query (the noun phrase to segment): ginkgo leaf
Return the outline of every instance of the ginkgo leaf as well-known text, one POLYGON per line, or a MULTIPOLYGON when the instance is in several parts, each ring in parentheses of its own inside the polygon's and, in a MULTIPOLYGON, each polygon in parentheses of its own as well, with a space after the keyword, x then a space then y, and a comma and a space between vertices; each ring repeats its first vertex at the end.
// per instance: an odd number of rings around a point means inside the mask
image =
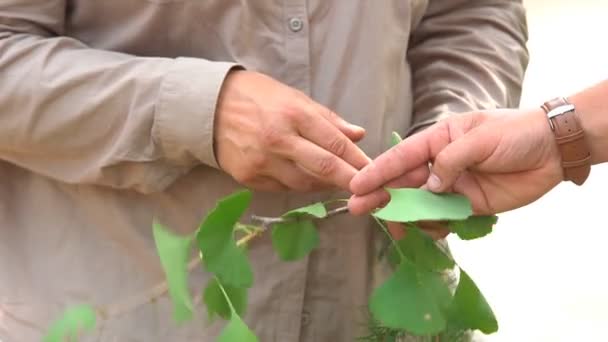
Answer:
POLYGON ((237 313, 229 295, 224 286, 220 282, 216 282, 218 288, 223 294, 226 302, 230 309, 230 320, 216 341, 220 342, 258 342, 258 340, 254 333, 250 330, 237 313))
POLYGON ((466 197, 455 194, 437 194, 422 189, 404 188, 402 189, 387 189, 391 197, 390 201, 385 207, 378 210, 373 215, 383 220, 397 222, 412 222, 426 220, 463 220, 472 215, 472 210, 470 202, 466 197))
POLYGON ((303 207, 291 210, 284 214, 283 217, 300 217, 304 216, 309 215, 315 218, 323 218, 327 216, 327 211, 324 204, 319 202, 303 207))
POLYGON ((165 228, 159 222, 154 222, 153 227, 154 238, 163 269, 166 275, 170 295, 173 305, 173 315, 176 322, 183 322, 192 318, 193 305, 188 283, 188 272, 187 267, 192 239, 191 237, 184 237, 173 234, 165 228))
POLYGON ((287 261, 293 261, 305 257, 311 251, 319 245, 319 235, 315 226, 311 220, 301 220, 298 221, 274 224, 272 232, 272 241, 274 249, 282 260, 287 261))
POLYGON ((498 217, 494 215, 492 216, 472 216, 464 220, 453 221, 449 222, 448 226, 450 230, 455 233, 463 240, 470 240, 480 238, 492 232, 493 226, 497 223, 498 217))
POLYGON ((253 333, 236 313, 232 313, 229 323, 225 326, 220 335, 217 339, 217 342, 258 342, 258 338, 253 333))
POLYGON ((401 142, 402 140, 401 136, 396 132, 392 132, 391 137, 391 147, 393 147, 401 142))
POLYGON ((391 277, 383 284, 375 289, 370 299, 370 310, 374 318, 387 327, 397 329, 403 329, 417 335, 426 335, 440 333, 446 326, 446 312, 451 300, 451 294, 440 273, 428 271, 417 267, 407 259, 402 261, 391 277))
POLYGON ((430 271, 439 271, 455 267, 455 261, 443 252, 436 244, 434 240, 429 236, 416 227, 412 226, 407 227, 407 234, 401 239, 391 246, 391 249, 399 248, 400 254, 396 251, 389 251, 394 264, 395 255, 403 255, 417 267, 421 267, 430 271))
POLYGON ((54 322, 52 324, 43 340, 45 342, 59 342, 77 340, 82 337, 82 334, 86 331, 91 331, 95 328, 96 322, 96 312, 90 305, 78 305, 69 308, 63 313, 61 317, 54 322))
POLYGON ((250 287, 253 282, 253 272, 244 249, 237 247, 234 238, 234 226, 247 209, 250 203, 252 195, 250 191, 242 191, 231 195, 219 201, 217 205, 207 216, 201 225, 196 235, 199 248, 203 255, 203 262, 208 271, 215 274, 223 284, 235 287, 250 287))
POLYGON ((225 297, 227 296, 233 305, 234 309, 238 315, 243 315, 246 310, 248 297, 246 288, 239 288, 223 285, 226 296, 224 294, 220 287, 220 284, 217 278, 213 277, 209 281, 204 293, 203 297, 205 305, 206 305, 210 320, 212 320, 217 316, 227 320, 231 318, 231 309, 228 301, 225 297))
POLYGON ((491 308, 485 298, 481 293, 478 287, 465 271, 461 269, 459 282, 451 304, 449 310, 450 323, 454 324, 464 329, 479 330, 486 334, 495 333, 498 329, 498 322, 491 308))
POLYGON ((281 217, 288 219, 286 222, 274 224, 272 232, 272 240, 274 249, 282 260, 287 261, 292 261, 300 259, 304 257, 319 245, 319 234, 312 220, 314 218, 318 219, 327 217, 327 211, 323 203, 318 202, 307 206, 291 210, 281 217))

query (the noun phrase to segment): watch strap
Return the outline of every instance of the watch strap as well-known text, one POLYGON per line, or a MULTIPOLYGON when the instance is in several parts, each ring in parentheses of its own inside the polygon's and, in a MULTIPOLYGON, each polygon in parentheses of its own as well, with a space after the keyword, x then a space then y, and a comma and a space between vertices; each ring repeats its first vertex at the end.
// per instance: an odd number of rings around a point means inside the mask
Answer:
POLYGON ((564 180, 571 181, 578 185, 582 185, 589 176, 591 167, 591 155, 585 135, 576 113, 575 107, 562 97, 545 102, 542 107, 548 116, 550 125, 555 135, 556 140, 562 160, 561 164, 564 171, 564 180))

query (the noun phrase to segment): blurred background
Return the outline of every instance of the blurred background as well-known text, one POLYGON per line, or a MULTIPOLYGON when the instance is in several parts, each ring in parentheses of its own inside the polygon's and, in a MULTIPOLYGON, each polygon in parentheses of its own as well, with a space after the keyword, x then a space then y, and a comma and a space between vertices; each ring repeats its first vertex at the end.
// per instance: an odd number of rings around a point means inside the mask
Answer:
MULTIPOLYGON (((451 236, 450 241, 456 259, 477 283, 494 309, 499 321, 499 332, 482 338, 483 342, 516 342, 608 341, 608 277, 606 273, 608 258, 608 212, 608 165, 593 167, 589 181, 582 187, 563 183, 553 192, 532 205, 501 215, 494 232, 480 241, 459 241, 451 236)), ((530 62, 521 103, 523 107, 538 106, 551 97, 570 94, 608 77, 608 0, 524 0, 528 11, 530 62)))

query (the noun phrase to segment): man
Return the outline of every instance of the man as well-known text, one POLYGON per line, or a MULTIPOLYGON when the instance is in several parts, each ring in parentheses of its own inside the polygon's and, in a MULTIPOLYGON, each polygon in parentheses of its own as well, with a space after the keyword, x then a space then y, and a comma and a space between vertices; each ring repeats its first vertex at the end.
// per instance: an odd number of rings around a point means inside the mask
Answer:
MULTIPOLYGON (((180 233, 191 232, 220 197, 246 185, 256 191, 251 212, 269 216, 315 201, 342 197, 355 173, 389 145, 390 131, 415 132, 454 112, 516 105, 527 60, 524 11, 521 1, 487 0, 291 1, 105 0, 4 0, 0 5, 0 146, 1 204, 0 268, 5 276, 0 284, 0 340, 38 341, 45 326, 69 304, 86 302, 105 306, 140 293, 163 279, 151 234, 153 217, 180 233), (368 131, 359 148, 353 142, 363 138, 361 126, 368 131)), ((375 225, 366 219, 343 215, 320 224, 321 244, 308 259, 293 263, 279 262, 266 235, 248 246, 256 277, 245 319, 262 341, 352 341, 367 321, 363 314, 373 283, 375 225)), ((166 341, 211 341, 219 327, 203 324, 204 313, 187 325, 177 326, 170 320, 170 301, 165 297, 119 316, 104 317, 99 340, 166 341)), ((196 273, 190 278, 199 291, 207 275, 196 273)), ((425 181, 416 179, 405 185, 418 186, 425 181)))

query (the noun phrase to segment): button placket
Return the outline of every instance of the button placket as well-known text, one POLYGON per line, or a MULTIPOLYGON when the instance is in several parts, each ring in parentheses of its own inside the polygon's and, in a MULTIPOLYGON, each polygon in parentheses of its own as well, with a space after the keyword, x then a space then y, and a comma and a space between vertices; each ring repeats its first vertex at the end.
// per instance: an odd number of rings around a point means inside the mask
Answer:
POLYGON ((295 33, 296 32, 298 32, 303 28, 304 24, 303 20, 298 17, 291 17, 288 22, 288 25, 291 31, 295 33))
POLYGON ((284 78, 285 82, 289 85, 298 89, 309 95, 310 95, 310 83, 311 85, 310 69, 309 22, 306 4, 305 0, 285 0, 284 5, 284 9, 286 32, 286 40, 285 44, 287 64, 287 73, 284 78))

